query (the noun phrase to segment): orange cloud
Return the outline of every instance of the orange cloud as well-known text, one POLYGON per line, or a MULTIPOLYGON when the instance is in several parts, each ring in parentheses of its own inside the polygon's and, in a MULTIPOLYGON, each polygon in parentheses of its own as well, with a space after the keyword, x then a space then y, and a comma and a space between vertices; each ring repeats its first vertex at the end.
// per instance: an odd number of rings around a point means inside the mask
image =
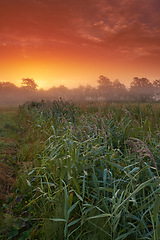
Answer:
MULTIPOLYGON (((158 65, 160 62, 160 17, 159 12, 160 4, 159 0, 120 0, 85 0, 81 0, 77 1, 73 0, 63 0, 59 1, 55 0, 32 0, 28 1, 20 0, 12 0, 4 1, 0 1, 0 63, 1 69, 7 68, 12 69, 14 64, 17 64, 17 72, 19 66, 27 71, 33 72, 30 67, 30 63, 38 72, 38 66, 44 66, 45 69, 42 75, 49 71, 50 77, 46 74, 50 80, 59 76, 58 71, 66 72, 59 77, 62 82, 65 77, 65 73, 67 74, 66 79, 71 79, 77 81, 81 78, 93 79, 93 74, 97 74, 95 80, 100 74, 104 74, 127 79, 128 76, 137 72, 144 73, 146 68, 149 75, 155 76, 155 73, 160 75, 160 71, 158 65), (54 76, 52 72, 53 65, 56 66, 57 72, 54 76)), ((5 76, 7 77, 7 71, 0 75, 0 79, 5 76)))

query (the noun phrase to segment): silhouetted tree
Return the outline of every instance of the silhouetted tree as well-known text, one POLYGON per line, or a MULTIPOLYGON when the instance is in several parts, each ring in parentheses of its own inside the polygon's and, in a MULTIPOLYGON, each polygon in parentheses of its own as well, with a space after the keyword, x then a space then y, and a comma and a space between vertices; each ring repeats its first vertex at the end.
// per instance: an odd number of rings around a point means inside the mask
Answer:
POLYGON ((38 86, 34 80, 29 78, 22 78, 22 82, 21 83, 23 87, 22 88, 29 92, 35 92, 37 90, 38 86))
POLYGON ((0 82, 0 91, 4 91, 2 92, 6 91, 10 91, 10 92, 14 91, 18 89, 18 87, 12 83, 8 82, 0 82))
POLYGON ((133 81, 131 82, 130 89, 130 93, 133 99, 137 100, 138 101, 147 101, 153 99, 154 94, 153 87, 152 83, 146 78, 142 78, 134 77, 133 81))
POLYGON ((112 85, 112 84, 109 78, 106 77, 102 75, 100 75, 98 81, 97 80, 98 84, 98 88, 101 89, 105 89, 103 88, 107 89, 111 87, 112 85))
POLYGON ((117 79, 112 83, 113 93, 113 100, 118 101, 123 101, 127 99, 128 92, 124 84, 120 83, 121 82, 117 79))
POLYGON ((0 82, 0 105, 6 105, 4 104, 10 105, 15 104, 19 101, 20 95, 20 91, 18 87, 12 83, 8 82, 0 82))
POLYGON ((98 81, 98 93, 99 97, 101 97, 105 100, 111 100, 112 94, 112 89, 113 91, 112 84, 112 83, 109 78, 106 77, 102 75, 100 75, 98 81))

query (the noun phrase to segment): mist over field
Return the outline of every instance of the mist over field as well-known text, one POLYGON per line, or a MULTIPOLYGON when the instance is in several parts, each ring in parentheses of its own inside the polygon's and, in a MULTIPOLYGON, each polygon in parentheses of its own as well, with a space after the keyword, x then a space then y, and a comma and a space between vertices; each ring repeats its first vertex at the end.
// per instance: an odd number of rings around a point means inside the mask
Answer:
POLYGON ((43 100, 48 101, 59 100, 80 102, 87 101, 94 101, 115 102, 119 101, 122 102, 131 101, 147 102, 158 101, 160 98, 160 80, 155 80, 152 82, 146 78, 142 78, 134 77, 129 89, 117 79, 113 82, 108 78, 100 74, 97 84, 97 88, 90 85, 82 86, 81 84, 79 87, 70 89, 61 84, 58 88, 54 86, 47 90, 42 89, 38 89, 38 85, 33 79, 27 78, 22 79, 21 87, 17 87, 15 84, 8 82, 0 82, 0 105, 17 105, 22 104, 28 101, 39 101, 43 100))

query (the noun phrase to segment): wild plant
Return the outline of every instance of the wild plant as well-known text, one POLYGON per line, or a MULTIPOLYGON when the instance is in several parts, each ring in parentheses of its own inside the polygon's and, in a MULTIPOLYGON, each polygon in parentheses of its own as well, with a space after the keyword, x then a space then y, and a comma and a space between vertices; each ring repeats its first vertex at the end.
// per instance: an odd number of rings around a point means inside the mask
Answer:
POLYGON ((33 104, 23 110, 26 115, 33 110, 33 118, 29 132, 33 136, 32 145, 38 136, 42 145, 39 143, 39 148, 33 157, 34 167, 28 168, 28 174, 25 179, 29 189, 29 199, 24 209, 30 208, 32 212, 31 221, 35 222, 38 230, 32 231, 32 239, 40 238, 45 239, 112 239, 116 240, 125 239, 159 239, 159 211, 160 203, 159 196, 160 192, 159 165, 158 160, 159 150, 156 146, 158 138, 154 131, 154 127, 148 122, 152 120, 150 115, 145 115, 145 110, 141 106, 119 105, 112 105, 91 107, 83 106, 79 109, 76 105, 61 102, 33 104), (98 113, 94 112, 98 109, 98 113))

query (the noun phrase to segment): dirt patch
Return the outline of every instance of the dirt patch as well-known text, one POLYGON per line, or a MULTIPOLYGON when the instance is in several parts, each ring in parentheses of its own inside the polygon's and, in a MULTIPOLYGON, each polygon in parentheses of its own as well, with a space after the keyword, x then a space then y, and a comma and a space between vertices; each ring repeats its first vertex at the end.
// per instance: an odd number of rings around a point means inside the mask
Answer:
POLYGON ((12 168, 9 166, 5 164, 0 162, 0 201, 5 201, 8 197, 12 190, 12 186, 13 186, 15 180, 15 176, 13 168, 12 168))
POLYGON ((5 156, 6 154, 6 157, 12 155, 16 153, 17 145, 17 141, 15 139, 7 138, 0 137, 0 158, 2 161, 4 155, 5 156))
POLYGON ((17 148, 17 143, 15 139, 10 138, 6 138, 0 137, 0 200, 1 202, 5 202, 9 196, 9 195, 12 191, 13 185, 15 181, 15 167, 12 160, 13 156, 15 156, 17 148))

